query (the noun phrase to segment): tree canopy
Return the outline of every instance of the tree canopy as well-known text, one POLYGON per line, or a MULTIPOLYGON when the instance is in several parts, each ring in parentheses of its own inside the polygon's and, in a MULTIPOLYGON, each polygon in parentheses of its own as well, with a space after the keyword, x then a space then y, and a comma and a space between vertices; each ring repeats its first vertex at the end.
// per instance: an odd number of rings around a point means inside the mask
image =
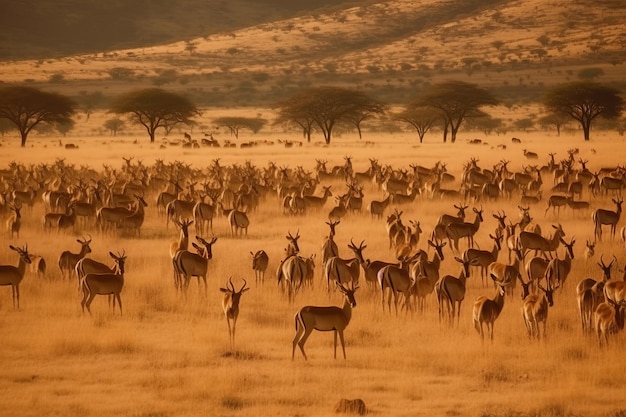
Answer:
POLYGON ((28 87, 12 86, 0 88, 0 119, 6 119, 15 125, 20 133, 21 139, 21 146, 24 147, 29 133, 37 126, 41 124, 49 124, 55 127, 69 125, 72 121, 72 117, 74 114, 75 103, 69 98, 60 94, 42 91, 34 88, 28 87))
POLYGON ((440 111, 434 108, 426 106, 417 106, 407 105, 403 111, 395 115, 394 119, 407 123, 417 131, 420 143, 422 143, 425 135, 435 124, 436 122, 442 118, 440 111))
POLYGON ((596 83, 586 81, 563 84, 553 88, 549 91, 544 100, 544 104, 550 113, 557 115, 565 115, 578 121, 582 125, 585 141, 590 140, 590 132, 592 121, 599 116, 608 119, 613 119, 619 117, 624 108, 624 101, 620 95, 620 92, 616 89, 596 83))
POLYGON ((154 143, 155 135, 155 131, 159 128, 172 127, 177 124, 182 123, 189 123, 191 118, 199 113, 195 105, 188 99, 178 94, 169 92, 158 88, 150 88, 132 91, 117 98, 111 103, 111 112, 118 114, 128 114, 131 120, 135 123, 143 125, 146 129, 150 137, 150 141, 154 143))
POLYGON ((437 109, 442 113, 444 120, 444 143, 447 139, 448 129, 449 131, 452 144, 456 141, 457 133, 463 121, 467 118, 482 114, 479 110, 481 106, 495 105, 499 103, 492 94, 474 84, 461 81, 456 81, 452 80, 433 85, 422 94, 412 105, 413 107, 428 106, 437 109))
POLYGON ((338 87, 322 86, 304 90, 285 100, 280 105, 278 121, 282 122, 295 123, 301 127, 305 136, 310 142, 311 132, 314 126, 320 129, 327 144, 331 142, 333 129, 341 122, 352 124, 358 129, 361 138, 361 123, 365 120, 384 111, 384 105, 362 92, 338 87))
POLYGON ((214 124, 227 127, 232 135, 234 135, 236 139, 238 139, 239 131, 244 128, 250 130, 254 133, 258 133, 265 125, 267 122, 267 120, 260 118, 234 117, 227 117, 221 117, 214 120, 213 121, 214 124))

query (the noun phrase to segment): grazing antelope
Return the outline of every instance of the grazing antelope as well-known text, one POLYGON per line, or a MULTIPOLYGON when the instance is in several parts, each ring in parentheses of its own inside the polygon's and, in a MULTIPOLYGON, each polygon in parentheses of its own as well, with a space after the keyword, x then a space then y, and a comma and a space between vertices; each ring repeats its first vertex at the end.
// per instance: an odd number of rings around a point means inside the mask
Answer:
POLYGON ((208 265, 213 256, 212 251, 212 245, 217 241, 217 237, 213 236, 210 242, 197 235, 195 239, 203 245, 201 246, 192 242, 192 246, 196 249, 197 253, 195 254, 185 250, 177 252, 173 260, 176 269, 180 277, 184 278, 184 282, 180 283, 180 287, 186 291, 189 286, 190 281, 193 276, 198 277, 198 288, 201 288, 200 278, 204 282, 205 297, 207 293, 207 281, 208 265))
POLYGON ((11 239, 13 239, 15 233, 17 237, 19 240, 19 234, 21 227, 21 207, 22 209, 21 203, 14 203, 9 205, 9 209, 13 211, 13 213, 7 220, 7 228, 11 239))
POLYGON ((120 314, 122 314, 121 292, 123 288, 124 284, 125 260, 126 262, 125 250, 121 253, 115 254, 111 252, 108 253, 115 260, 115 272, 109 273, 88 273, 83 277, 82 282, 83 299, 81 301, 81 307, 84 314, 85 306, 91 316, 90 306, 96 295, 113 295, 113 300, 112 307, 114 313, 115 307, 115 301, 117 300, 120 310, 120 314))
POLYGON ((545 256, 547 252, 551 259, 553 251, 554 253, 558 247, 561 240, 565 235, 561 225, 552 225, 555 231, 551 238, 547 239, 537 233, 525 231, 521 231, 518 237, 517 241, 522 254, 524 255, 531 250, 535 250, 535 256, 540 252, 545 256))
POLYGON ((443 309, 444 305, 446 306, 449 322, 452 326, 454 322, 455 312, 457 317, 457 325, 460 325, 460 313, 461 305, 466 293, 466 281, 467 277, 466 272, 469 268, 469 262, 455 256, 456 261, 462 264, 462 267, 458 277, 450 275, 446 275, 439 280, 435 285, 434 289, 437 297, 438 303, 439 321, 441 322, 444 314, 443 309))
POLYGON ((264 285, 265 272, 268 266, 269 260, 267 253, 263 250, 258 250, 256 253, 250 252, 252 259, 252 268, 255 272, 255 280, 257 287, 259 284, 264 285))
POLYGON ((17 252, 19 256, 18 266, 8 265, 0 265, 0 286, 10 285, 12 288, 12 296, 13 308, 19 309, 19 303, 20 299, 19 286, 24 276, 26 268, 26 265, 32 263, 28 251, 28 245, 26 243, 24 248, 16 247, 9 245, 10 249, 17 252))
POLYGON ((245 287, 247 283, 244 278, 243 285, 239 291, 235 290, 234 284, 232 282, 232 277, 230 277, 226 285, 226 288, 223 287, 219 289, 223 293, 222 306, 227 322, 229 333, 229 339, 232 347, 235 342, 235 335, 236 325, 239 313, 239 306, 241 297, 244 292, 250 289, 245 287))
POLYGON ((616 210, 614 211, 603 209, 597 209, 593 212, 592 217, 595 226, 594 231, 594 237, 601 241, 602 233, 602 225, 609 225, 612 238, 614 238, 617 224, 620 218, 622 210, 623 198, 617 199, 611 199, 616 206, 616 210))
POLYGON ((528 149, 523 149, 523 153, 526 158, 531 160, 535 160, 538 159, 538 154, 534 152, 530 151, 526 150, 528 149))
POLYGON ((541 332, 539 327, 539 323, 543 323, 543 337, 546 338, 546 326, 549 307, 553 307, 553 292, 557 288, 552 288, 549 284, 546 290, 540 285, 537 286, 543 293, 543 295, 533 294, 529 294, 523 298, 522 315, 527 331, 528 335, 531 339, 535 337, 539 340, 541 337, 541 332))
POLYGON ((228 215, 228 221, 230 225, 231 229, 231 236, 235 237, 239 236, 243 236, 243 232, 247 236, 249 226, 250 222, 246 213, 242 211, 232 210, 228 215))
POLYGON ((604 340, 604 345, 608 346, 608 334, 615 334, 624 328, 624 307, 621 305, 608 302, 603 302, 597 306, 594 312, 594 323, 599 346, 602 347, 604 340))
POLYGON ((484 335, 483 324, 486 324, 488 333, 493 344, 494 327, 494 323, 499 316, 503 308, 505 300, 505 289, 501 286, 497 284, 497 292, 493 300, 485 296, 480 296, 475 300, 472 313, 474 327, 484 342, 484 335))
POLYGON ((296 333, 292 343, 292 361, 295 356, 296 345, 299 347, 305 359, 308 360, 307 356, 304 350, 304 346, 308 338, 313 330, 324 331, 334 331, 334 357, 336 360, 337 342, 337 335, 339 335, 343 353, 344 359, 346 359, 344 337, 343 332, 350 322, 352 314, 352 310, 356 305, 354 294, 357 290, 359 286, 351 288, 338 284, 336 285, 345 297, 343 307, 327 306, 329 307, 307 306, 300 309, 295 316, 295 325, 296 333))
POLYGON ((573 247, 575 243, 573 236, 569 243, 562 239, 560 241, 565 247, 565 258, 561 260, 558 256, 551 260, 546 268, 545 275, 546 287, 552 288, 563 287, 568 276, 571 270, 572 261, 574 258, 573 247))
POLYGON ((454 247, 455 252, 459 254, 459 240, 463 237, 467 238, 469 247, 474 247, 474 236, 478 230, 483 219, 482 215, 483 211, 482 206, 480 210, 473 208, 473 210, 476 215, 473 223, 464 222, 462 223, 452 223, 446 226, 446 234, 449 240, 455 243, 450 247, 454 247))
POLYGON ((335 230, 336 226, 341 222, 339 221, 333 221, 331 222, 325 222, 330 228, 329 234, 325 240, 322 246, 322 265, 326 265, 328 259, 335 256, 339 256, 338 245, 334 242, 335 230))
POLYGON ((90 244, 92 240, 90 235, 88 239, 84 238, 80 239, 77 239, 77 241, 81 246, 81 250, 77 253, 73 253, 68 250, 61 253, 58 262, 59 268, 61 272, 62 278, 66 278, 66 272, 69 279, 75 271, 76 264, 89 253, 91 252, 90 244))

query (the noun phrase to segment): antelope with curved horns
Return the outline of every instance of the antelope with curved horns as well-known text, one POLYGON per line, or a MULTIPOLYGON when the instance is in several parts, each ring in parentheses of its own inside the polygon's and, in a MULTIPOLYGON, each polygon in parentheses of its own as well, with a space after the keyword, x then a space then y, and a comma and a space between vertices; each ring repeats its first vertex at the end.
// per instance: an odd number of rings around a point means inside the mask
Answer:
POLYGON ((213 256, 212 253, 212 246, 218 239, 214 236, 210 242, 198 236, 196 236, 196 240, 204 246, 201 246, 192 242, 192 246, 196 249, 198 253, 193 253, 187 250, 182 250, 177 252, 173 260, 175 272, 175 277, 179 277, 182 279, 176 283, 176 288, 186 291, 188 289, 191 278, 194 276, 198 277, 199 290, 202 287, 200 279, 204 282, 205 296, 207 292, 207 282, 206 278, 208 270, 208 265, 213 256))
POLYGON ((396 265, 393 263, 378 260, 372 261, 369 259, 365 259, 363 255, 363 250, 368 247, 364 245, 365 241, 363 240, 358 247, 356 245, 351 238, 351 242, 348 246, 353 252, 361 267, 363 271, 364 276, 366 283, 372 287, 377 286, 377 276, 379 271, 384 267, 390 265, 396 265))
POLYGON ((32 263, 28 251, 28 245, 25 244, 24 248, 16 247, 9 245, 10 249, 17 252, 19 256, 18 266, 8 265, 0 265, 0 286, 11 285, 12 289, 12 296, 13 308, 19 309, 19 301, 20 299, 19 286, 24 276, 26 268, 26 265, 32 263))
POLYGON ((305 207, 311 209, 320 210, 326 203, 328 197, 332 196, 332 192, 330 190, 332 186, 323 186, 323 193, 322 197, 307 195, 302 196, 303 201, 305 207))
POLYGON ((516 251, 516 258, 513 264, 505 264, 498 262, 494 262, 488 266, 488 272, 489 275, 496 285, 503 287, 511 295, 513 294, 513 290, 518 280, 523 282, 520 270, 520 264, 523 258, 521 252, 518 248, 516 251))
POLYGON ((172 260, 176 253, 181 250, 187 250, 189 241, 189 226, 195 222, 189 219, 184 219, 180 222, 177 218, 174 222, 176 227, 180 229, 180 234, 178 240, 171 243, 170 246, 169 253, 172 260))
POLYGON ((349 288, 337 283, 338 288, 344 296, 344 302, 343 307, 329 306, 320 307, 316 306, 306 306, 300 309, 294 317, 296 333, 292 343, 292 361, 295 356, 296 345, 299 347, 305 359, 308 360, 307 356, 304 350, 304 346, 308 338, 313 330, 324 331, 334 331, 334 357, 336 360, 337 342, 337 336, 339 335, 343 353, 344 359, 346 359, 344 336, 344 331, 350 322, 352 314, 352 310, 356 305, 354 294, 359 287, 349 288))
POLYGON ((398 294, 401 293, 404 295, 404 308, 406 308, 407 313, 411 311, 410 298, 412 287, 414 282, 409 274, 408 269, 409 265, 417 256, 409 259, 405 259, 401 261, 400 265, 389 265, 382 268, 378 271, 377 276, 378 285, 381 290, 381 300, 384 313, 385 301, 385 294, 388 288, 391 293, 388 299, 388 309, 391 313, 391 299, 393 294, 395 311, 398 315, 398 294))
POLYGON ((298 254, 300 251, 298 243, 298 239, 300 238, 299 229, 296 234, 296 236, 292 236, 290 232, 291 231, 289 231, 287 236, 285 236, 286 238, 289 242, 285 251, 287 257, 290 256, 298 254))
POLYGON ((615 238, 616 226, 620 219, 622 210, 623 198, 617 199, 611 199, 616 206, 616 210, 614 211, 603 209, 597 209, 593 212, 592 217, 595 226, 594 231, 594 237, 601 241, 602 233, 602 225, 609 225, 612 238, 615 238))
POLYGON ((259 284, 264 285, 265 272, 268 266, 269 258, 267 254, 264 250, 259 250, 253 254, 252 250, 250 253, 252 257, 252 268, 255 272, 255 280, 257 287, 259 284))
POLYGON ((239 306, 241 297, 244 292, 250 289, 245 287, 247 284, 245 279, 243 279, 243 285, 237 292, 232 281, 232 277, 230 277, 225 288, 223 287, 219 289, 223 293, 222 306, 227 322, 231 347, 234 346, 236 325, 239 313, 239 306))
POLYGON ((353 283, 353 285, 357 285, 360 277, 360 264, 358 258, 344 259, 334 256, 329 259, 324 266, 324 274, 326 279, 328 292, 332 287, 331 282, 336 282, 342 284, 353 283))
POLYGON ((586 334, 592 331, 593 321, 593 313, 599 303, 606 301, 604 290, 605 285, 611 281, 611 276, 612 268, 616 260, 615 255, 608 265, 604 263, 602 254, 600 260, 597 264, 603 272, 603 279, 599 281, 592 278, 586 278, 581 280, 577 285, 576 290, 577 300, 581 321, 583 333, 586 334))
POLYGON ((126 261, 125 250, 121 253, 115 254, 109 251, 109 255, 114 259, 116 266, 114 273, 90 273, 84 276, 82 282, 83 298, 80 304, 84 313, 85 306, 91 316, 90 306, 96 295, 113 295, 113 300, 112 307, 114 313, 115 307, 115 301, 117 300, 120 310, 120 314, 122 314, 121 292, 124 285, 125 259, 126 261))
POLYGON ((584 254, 584 258, 587 260, 591 259, 594 256, 595 252, 595 247, 596 243, 591 241, 587 239, 586 242, 586 248, 584 254))
POLYGON ((442 225, 447 226, 452 223, 463 223, 465 218, 465 211, 469 206, 460 203, 457 207, 456 203, 452 206, 458 210, 456 216, 445 214, 441 215, 436 223, 442 225))
POLYGON ((559 259, 558 256, 551 260, 546 268, 545 275, 546 286, 555 289, 559 287, 563 288, 565 281, 569 275, 574 257, 573 247, 575 243, 575 239, 572 237, 569 243, 562 239, 561 238, 561 243, 565 246, 566 250, 564 259, 559 259))
POLYGON ((446 234, 450 242, 454 242, 450 244, 458 254, 459 251, 459 239, 464 237, 467 238, 469 247, 474 247, 474 236, 478 230, 483 219, 482 215, 483 211, 482 206, 480 210, 473 207, 473 210, 476 215, 473 223, 463 222, 465 223, 453 223, 446 226, 446 234))
MULTIPOLYGON (((461 257, 464 261, 464 265, 467 264, 468 266, 465 272, 466 276, 470 278, 470 270, 469 266, 471 265, 480 267, 482 283, 483 287, 485 287, 487 280, 487 269, 490 264, 497 261, 499 252, 501 249, 501 243, 503 239, 503 235, 496 232, 496 237, 490 234, 489 236, 494 242, 494 246, 491 251, 469 248, 464 251, 461 257)), ((496 229, 497 232, 500 229, 496 229)))
POLYGON ((333 221, 331 222, 325 222, 330 228, 329 234, 325 240, 322 246, 322 265, 326 265, 328 259, 335 256, 339 256, 338 246, 334 241, 335 232, 336 227, 341 221, 333 221))
POLYGON ((81 250, 77 253, 73 253, 68 250, 62 252, 59 258, 58 264, 61 272, 62 277, 65 278, 66 272, 69 279, 75 271, 76 264, 89 253, 91 253, 90 242, 91 244, 92 239, 89 234, 89 239, 83 238, 85 237, 77 239, 77 241, 81 246, 81 250))
POLYGON ((488 333, 493 344, 494 327, 494 323, 499 316, 503 308, 505 300, 505 289, 501 286, 497 284, 497 292, 493 300, 485 296, 480 296, 475 300, 472 313, 474 327, 484 342, 484 335, 483 324, 486 324, 488 333))

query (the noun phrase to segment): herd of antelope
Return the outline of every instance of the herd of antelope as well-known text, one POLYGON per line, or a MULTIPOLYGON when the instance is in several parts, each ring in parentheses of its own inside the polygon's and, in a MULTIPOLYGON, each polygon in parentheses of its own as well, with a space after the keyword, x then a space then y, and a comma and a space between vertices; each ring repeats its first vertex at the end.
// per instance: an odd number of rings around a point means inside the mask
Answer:
MULTIPOLYGON (((82 296, 80 305, 89 312, 95 295, 108 295, 113 312, 117 303, 121 314, 126 253, 109 251, 113 266, 90 259, 92 236, 115 236, 121 239, 142 239, 141 229, 148 214, 164 220, 164 228, 177 235, 168 248, 175 291, 185 297, 193 276, 206 295, 213 245, 219 242, 213 231, 213 220, 226 222, 231 232, 222 238, 245 239, 262 204, 276 204, 284 217, 321 219, 329 229, 321 248, 319 280, 329 293, 338 290, 345 298, 344 306, 304 306, 296 312, 292 359, 298 346, 305 359, 304 345, 313 330, 334 331, 335 358, 338 335, 345 359, 344 334, 356 305, 355 294, 360 285, 379 297, 383 314, 409 314, 425 312, 428 297, 436 300, 439 319, 443 326, 459 326, 468 278, 480 276, 483 292, 472 304, 472 323, 483 340, 486 334, 493 342, 495 322, 519 283, 522 294, 522 321, 530 338, 545 338, 549 308, 554 306, 554 291, 565 286, 573 266, 575 237, 569 237, 558 219, 564 215, 589 224, 590 238, 586 239, 585 259, 595 258, 595 244, 603 239, 603 227, 615 240, 622 211, 622 189, 626 187, 626 169, 619 166, 588 170, 589 161, 576 157, 578 150, 573 149, 558 164, 552 152, 544 165, 529 165, 516 172, 509 169, 510 161, 502 160, 490 169, 480 167, 478 158, 468 159, 458 177, 450 173, 445 162, 426 167, 414 164, 398 169, 372 158, 366 171, 354 171, 351 156, 345 156, 342 164, 328 168, 327 161, 318 159, 313 169, 286 166, 222 165, 217 158, 204 168, 192 168, 186 163, 157 160, 151 167, 127 157, 119 170, 105 164, 100 172, 85 166, 77 167, 58 158, 55 163, 27 166, 14 162, 0 172, 0 214, 5 219, 8 238, 19 240, 24 216, 30 215, 35 204, 41 204, 45 212, 41 219, 42 233, 86 234, 76 240, 80 246, 59 252, 58 265, 61 277, 75 278, 82 296), (347 246, 352 255, 341 257, 336 233, 342 222, 367 221, 380 224, 381 240, 389 243, 389 252, 375 254, 374 260, 365 256, 366 242, 355 235, 347 246), (403 219, 403 213, 427 200, 448 201, 454 213, 441 213, 430 229, 427 219, 403 219), (488 231, 489 242, 476 242, 490 217, 496 219, 496 228, 488 231), (441 265, 451 259, 459 274, 442 274, 441 265), (530 210, 538 211, 550 225, 546 234, 530 210), (502 202, 515 204, 520 213, 504 213, 502 202)), ((596 334, 599 344, 607 344, 610 336, 623 328, 626 303, 626 273, 621 281, 611 275, 618 261, 615 255, 607 265, 602 254, 598 263, 603 275, 600 279, 584 278, 575 286, 582 332, 596 334)), ((281 259, 275 260, 277 285, 283 290, 290 304, 315 283, 316 255, 302 256, 299 245, 300 232, 286 231, 287 246, 281 259)), ((8 245, 20 257, 16 265, 0 265, 0 285, 11 285, 13 306, 19 310, 19 287, 29 264, 40 275, 50 274, 42 257, 33 255, 25 246, 8 245)), ((242 294, 250 289, 244 278, 238 291, 231 276, 220 290, 224 295, 222 306, 228 325, 230 341, 233 345, 242 294)), ((270 265, 269 248, 249 248, 257 287, 263 288, 266 270, 270 265)), ((527 158, 536 163, 540 157, 524 150, 527 158)), ((620 228, 619 237, 626 242, 626 228, 620 228)))

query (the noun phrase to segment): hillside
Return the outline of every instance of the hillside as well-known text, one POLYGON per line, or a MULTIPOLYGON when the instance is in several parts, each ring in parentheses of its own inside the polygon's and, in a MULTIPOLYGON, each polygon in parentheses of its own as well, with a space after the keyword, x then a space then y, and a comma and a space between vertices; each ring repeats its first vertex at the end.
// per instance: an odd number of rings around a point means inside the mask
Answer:
MULTIPOLYGON (((108 50, 53 59, 6 61, 0 64, 4 82, 35 82, 76 95, 81 92, 99 90, 109 96, 134 87, 156 85, 186 93, 203 106, 265 106, 306 85, 338 84, 365 89, 391 103, 401 103, 421 88, 442 79, 463 79, 490 88, 511 104, 536 101, 547 86, 577 79, 578 70, 590 67, 601 68, 598 80, 623 89, 624 57, 626 7, 619 0, 599 0, 592 7, 580 0, 527 1, 505 0, 470 0, 462 2, 447 0, 381 0, 305 11, 306 2, 290 16, 239 28, 232 22, 227 30, 207 30, 203 35, 161 44, 144 43, 142 47, 108 50)), ((244 21, 262 20, 258 12, 255 17, 237 17, 244 21)), ((135 25, 142 26, 152 13, 147 13, 135 25)), ((309 1, 308 6, 324 3, 309 1)))

